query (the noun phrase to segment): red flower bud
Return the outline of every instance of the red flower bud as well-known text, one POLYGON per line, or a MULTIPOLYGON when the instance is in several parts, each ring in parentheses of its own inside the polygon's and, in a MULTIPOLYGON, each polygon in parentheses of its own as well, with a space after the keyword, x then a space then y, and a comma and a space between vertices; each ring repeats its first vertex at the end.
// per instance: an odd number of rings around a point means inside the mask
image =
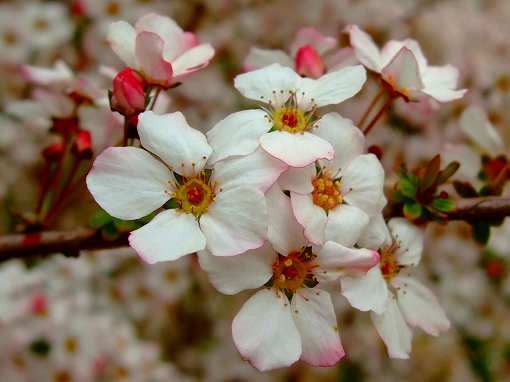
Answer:
POLYGON ((92 141, 90 132, 86 130, 80 130, 76 136, 76 139, 73 148, 74 151, 80 158, 89 159, 91 158, 93 154, 92 145, 92 141))
POLYGON ((126 116, 130 116, 145 111, 145 83, 142 77, 134 70, 128 67, 118 73, 113 80, 113 90, 111 98, 111 106, 112 110, 117 111, 126 116))
POLYGON ((325 67, 321 57, 318 53, 312 46, 308 45, 303 45, 297 52, 295 58, 295 63, 296 71, 301 75, 311 78, 318 78, 323 75, 325 71, 325 67))
POLYGON ((63 142, 57 142, 45 148, 42 152, 43 157, 48 161, 52 162, 56 162, 60 160, 62 157, 64 153, 65 147, 63 142))

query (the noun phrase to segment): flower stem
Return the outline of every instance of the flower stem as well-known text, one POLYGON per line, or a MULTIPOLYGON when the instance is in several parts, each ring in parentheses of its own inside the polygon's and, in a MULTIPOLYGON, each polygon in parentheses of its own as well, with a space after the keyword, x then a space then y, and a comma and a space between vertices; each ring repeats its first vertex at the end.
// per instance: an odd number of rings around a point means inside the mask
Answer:
POLYGON ((380 90, 375 96, 372 100, 364 113, 359 121, 357 125, 360 129, 361 128, 363 124, 368 117, 375 106, 384 93, 384 90, 380 90))
POLYGON ((393 101, 394 97, 389 96, 381 108, 378 112, 363 131, 363 132, 366 136, 372 129, 376 124, 381 117, 382 117, 393 101))

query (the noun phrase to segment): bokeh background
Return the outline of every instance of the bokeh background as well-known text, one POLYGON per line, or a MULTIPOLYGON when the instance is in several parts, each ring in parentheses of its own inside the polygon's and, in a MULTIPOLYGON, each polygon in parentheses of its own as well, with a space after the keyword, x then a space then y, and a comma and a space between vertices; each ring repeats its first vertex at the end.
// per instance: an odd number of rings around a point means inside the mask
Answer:
MULTIPOLYGON (((454 325, 450 331, 435 338, 416 333, 411 360, 405 361, 390 360, 366 313, 354 311, 338 293, 335 300, 341 337, 348 356, 335 368, 317 369, 298 363, 287 369, 261 374, 240 358, 232 343, 229 324, 247 296, 226 297, 213 290, 192 255, 175 262, 147 266, 129 248, 85 253, 73 259, 58 254, 45 259, 13 260, 0 263, 0 381, 141 381, 210 381, 215 382, 274 381, 510 381, 510 278, 507 271, 510 254, 509 222, 495 230, 486 248, 472 242, 468 225, 457 223, 444 226, 431 224, 427 227, 424 260, 417 274, 433 289, 454 325)), ((411 168, 439 153, 453 157, 449 145, 468 144, 458 127, 459 113, 470 103, 482 104, 498 131, 510 142, 510 1, 502 0, 267 0, 90 0, 46 1, 13 0, 0 2, 0 234, 9 234, 19 230, 19 215, 33 210, 42 166, 41 151, 53 139, 34 117, 21 118, 12 111, 12 103, 31 99, 33 88, 21 76, 20 64, 50 66, 62 59, 79 75, 106 91, 112 84, 105 67, 122 68, 105 41, 105 33, 112 20, 133 21, 149 11, 171 16, 184 28, 215 47, 217 53, 210 66, 169 92, 159 107, 162 111, 182 111, 193 126, 205 131, 228 114, 249 106, 232 87, 232 78, 243 70, 243 61, 252 47, 287 49, 300 27, 314 26, 324 34, 338 38, 340 48, 349 44, 341 30, 353 22, 368 31, 379 44, 393 38, 417 38, 432 64, 453 64, 460 69, 462 86, 471 89, 465 98, 434 111, 398 103, 368 139, 383 148, 388 187, 395 183, 395 171, 403 161, 411 168)), ((70 229, 87 226, 97 207, 84 188, 56 222, 55 229, 70 229)), ((357 121, 366 107, 373 89, 368 85, 360 95, 336 108, 340 113, 357 121)), ((457 176, 467 176, 475 170, 466 164, 457 176)), ((101 128, 106 122, 99 117, 95 124, 101 128)))

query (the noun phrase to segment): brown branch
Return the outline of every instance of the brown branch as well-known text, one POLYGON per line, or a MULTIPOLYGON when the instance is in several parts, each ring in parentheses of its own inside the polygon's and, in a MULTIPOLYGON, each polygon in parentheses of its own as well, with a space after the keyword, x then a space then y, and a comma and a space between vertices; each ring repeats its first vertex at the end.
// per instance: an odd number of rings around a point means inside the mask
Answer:
POLYGON ((460 199, 457 203, 457 208, 453 211, 447 212, 448 220, 457 220, 470 221, 494 219, 502 219, 510 215, 510 198, 500 197, 487 197, 485 198, 474 198, 460 199))

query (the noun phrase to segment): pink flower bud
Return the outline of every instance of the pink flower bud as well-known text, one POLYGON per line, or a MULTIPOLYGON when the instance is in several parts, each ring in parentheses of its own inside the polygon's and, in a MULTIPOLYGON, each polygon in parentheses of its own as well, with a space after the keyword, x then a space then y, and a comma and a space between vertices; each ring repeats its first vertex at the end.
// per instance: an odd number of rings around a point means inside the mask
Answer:
POLYGON ((43 157, 48 161, 51 162, 55 162, 59 161, 62 157, 65 149, 64 143, 62 142, 58 142, 46 147, 42 152, 43 157))
POLYGON ((32 297, 30 301, 30 308, 31 312, 35 315, 42 316, 46 314, 48 310, 48 306, 46 296, 40 293, 35 293, 32 297))
POLYGON ((90 159, 93 154, 92 144, 92 140, 90 132, 86 130, 82 130, 77 133, 73 149, 76 154, 81 158, 90 159))
POLYGON ((132 69, 128 67, 118 73, 113 80, 113 90, 111 100, 111 108, 126 116, 137 114, 145 110, 145 83, 142 77, 132 69))
POLYGON ((325 71, 325 67, 323 62, 320 56, 316 50, 312 46, 308 45, 303 45, 297 52, 295 58, 295 63, 296 71, 301 75, 311 78, 318 78, 323 75, 325 71))

